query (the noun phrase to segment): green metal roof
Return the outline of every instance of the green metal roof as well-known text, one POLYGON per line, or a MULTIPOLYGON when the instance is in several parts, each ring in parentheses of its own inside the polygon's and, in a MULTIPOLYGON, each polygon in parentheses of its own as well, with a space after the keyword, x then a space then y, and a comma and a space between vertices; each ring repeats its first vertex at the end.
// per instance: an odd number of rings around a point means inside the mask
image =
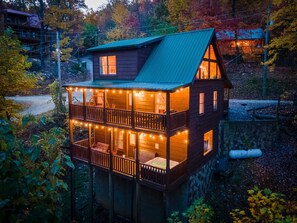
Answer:
POLYGON ((184 86, 183 84, 179 83, 143 83, 131 81, 115 80, 116 81, 106 80, 100 80, 96 81, 91 81, 81 82, 68 84, 62 85, 65 87, 84 87, 88 88, 107 89, 122 89, 131 90, 135 89, 142 90, 163 91, 174 91, 174 90, 184 86))
POLYGON ((134 48, 136 48, 149 44, 159 41, 164 37, 162 36, 155 36, 153 37, 137 38, 133 39, 123 40, 113 42, 98 46, 87 49, 91 52, 96 51, 103 51, 115 49, 134 48))
POLYGON ((174 34, 165 36, 163 39, 153 51, 146 62, 135 80, 136 82, 165 83, 179 83, 188 84, 192 82, 194 77, 203 58, 206 50, 214 34, 214 30, 212 27, 211 29, 207 29, 189 32, 174 34))
MULTIPOLYGON (((160 41, 154 49, 145 63, 135 80, 99 80, 91 82, 84 82, 64 85, 66 86, 116 89, 138 89, 168 91, 173 91, 178 88, 190 85, 194 80, 199 66, 210 43, 215 36, 214 28, 207 29, 161 36, 141 38, 119 41, 96 47, 89 49, 89 51, 96 51, 137 47, 155 42, 160 41)), ((227 86, 232 86, 226 75, 220 57, 217 58, 221 67, 222 76, 227 86)))

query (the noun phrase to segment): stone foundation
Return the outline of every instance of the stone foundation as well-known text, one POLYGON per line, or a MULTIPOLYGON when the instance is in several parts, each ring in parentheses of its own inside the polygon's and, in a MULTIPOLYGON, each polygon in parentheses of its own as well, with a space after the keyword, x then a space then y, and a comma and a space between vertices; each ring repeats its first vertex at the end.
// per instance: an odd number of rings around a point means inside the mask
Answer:
POLYGON ((203 166, 198 170, 197 170, 189 177, 188 182, 188 201, 189 205, 199 198, 204 197, 209 187, 209 185, 211 181, 212 174, 216 163, 216 158, 213 158, 213 159, 209 161, 203 166))

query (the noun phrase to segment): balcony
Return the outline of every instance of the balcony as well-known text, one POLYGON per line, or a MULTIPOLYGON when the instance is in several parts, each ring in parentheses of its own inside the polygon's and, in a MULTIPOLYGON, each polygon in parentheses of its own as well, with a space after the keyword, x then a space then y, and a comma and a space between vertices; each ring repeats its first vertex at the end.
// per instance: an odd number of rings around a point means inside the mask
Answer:
POLYGON ((167 125, 167 120, 166 114, 155 113, 149 112, 142 112, 138 111, 132 112, 131 110, 110 108, 105 108, 97 106, 93 106, 80 104, 70 104, 70 112, 69 110, 70 118, 82 121, 97 123, 117 125, 139 129, 144 129, 163 132, 167 130, 173 131, 187 126, 188 110, 178 112, 174 111, 170 112, 170 118, 169 116, 170 124, 170 130, 167 125))
MULTIPOLYGON (((166 159, 162 157, 155 157, 145 162, 140 160, 138 164, 134 159, 120 155, 115 154, 108 149, 109 145, 108 144, 100 143, 107 149, 88 147, 88 140, 84 139, 76 142, 71 145, 72 152, 72 156, 74 159, 82 161, 95 166, 104 170, 111 171, 118 174, 125 176, 132 179, 139 179, 140 183, 152 187, 162 190, 167 186, 172 185, 182 180, 186 173, 187 163, 186 159, 180 162, 170 160, 170 169, 166 172, 166 159)), ((141 154, 141 148, 139 152, 141 154)))

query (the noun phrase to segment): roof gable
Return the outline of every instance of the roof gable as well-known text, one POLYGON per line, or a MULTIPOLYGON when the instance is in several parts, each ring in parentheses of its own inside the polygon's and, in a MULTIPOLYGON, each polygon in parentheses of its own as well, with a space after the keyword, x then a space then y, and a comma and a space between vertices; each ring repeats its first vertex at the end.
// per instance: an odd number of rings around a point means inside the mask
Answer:
POLYGON ((192 82, 198 68, 198 67, 202 60, 206 50, 211 41, 214 34, 214 29, 208 29, 175 34, 165 36, 163 39, 153 51, 146 62, 135 80, 137 82, 172 83, 179 83, 188 84, 192 82))
POLYGON ((115 50, 121 49, 138 48, 143 46, 146 45, 157 42, 162 40, 163 36, 155 36, 153 37, 137 38, 133 39, 123 40, 113 42, 98 46, 87 49, 91 52, 97 51, 96 52, 102 51, 115 50))

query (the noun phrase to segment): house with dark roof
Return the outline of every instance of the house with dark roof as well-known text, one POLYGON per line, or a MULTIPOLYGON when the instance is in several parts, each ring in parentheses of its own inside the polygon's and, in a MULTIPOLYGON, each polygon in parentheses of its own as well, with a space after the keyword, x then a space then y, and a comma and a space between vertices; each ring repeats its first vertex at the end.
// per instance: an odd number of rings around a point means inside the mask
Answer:
POLYGON ((165 222, 171 211, 184 211, 190 203, 205 193, 218 152, 219 140, 219 123, 228 107, 228 91, 232 86, 227 77, 216 43, 215 29, 205 29, 196 31, 159 36, 118 41, 88 49, 93 56, 93 81, 66 84, 69 100, 70 140, 71 156, 73 161, 87 164, 90 169, 90 200, 93 204, 93 193, 97 202, 110 210, 110 222, 113 222, 113 212, 137 222, 165 222), (75 92, 81 93, 83 100, 79 101, 74 96, 75 92))
MULTIPOLYGON (((20 11, 11 9, 1 9, 0 12, 3 16, 4 21, 0 21, 2 24, 1 29, 8 29, 8 28, 12 29, 14 33, 21 42, 24 49, 29 56, 34 57, 39 57, 40 51, 41 26, 40 21, 37 15, 35 14, 20 11)), ((52 33, 48 30, 48 31, 43 33, 44 39, 43 47, 44 55, 48 55, 50 52, 50 45, 53 40, 51 37, 52 33)))
POLYGON ((218 45, 223 56, 234 56, 238 54, 238 53, 242 54, 243 58, 246 62, 258 61, 262 61, 262 57, 264 52, 264 31, 260 27, 256 29, 239 29, 235 32, 234 30, 219 30, 216 34, 218 41, 218 45))

